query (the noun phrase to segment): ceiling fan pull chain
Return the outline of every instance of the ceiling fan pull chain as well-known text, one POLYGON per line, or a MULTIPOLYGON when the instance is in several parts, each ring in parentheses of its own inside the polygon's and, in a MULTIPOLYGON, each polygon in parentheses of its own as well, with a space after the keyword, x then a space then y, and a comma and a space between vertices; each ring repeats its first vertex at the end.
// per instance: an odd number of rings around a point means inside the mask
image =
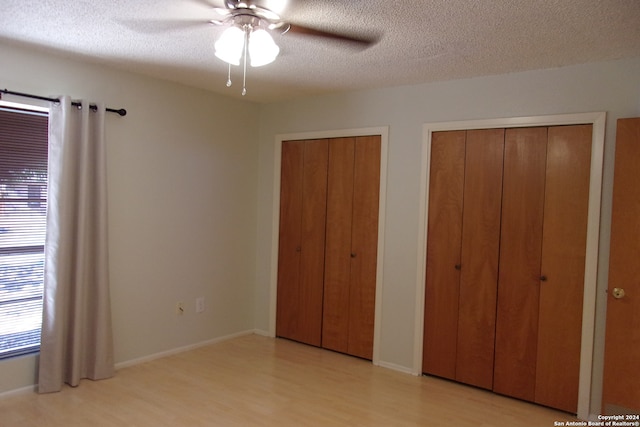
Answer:
POLYGON ((231 75, 231 65, 229 62, 228 67, 228 79, 226 83, 227 88, 232 86, 231 75))
POLYGON ((243 83, 242 96, 245 96, 247 92, 246 87, 247 60, 248 50, 248 46, 249 32, 252 30, 247 26, 244 27, 245 35, 244 39, 243 62, 243 83))

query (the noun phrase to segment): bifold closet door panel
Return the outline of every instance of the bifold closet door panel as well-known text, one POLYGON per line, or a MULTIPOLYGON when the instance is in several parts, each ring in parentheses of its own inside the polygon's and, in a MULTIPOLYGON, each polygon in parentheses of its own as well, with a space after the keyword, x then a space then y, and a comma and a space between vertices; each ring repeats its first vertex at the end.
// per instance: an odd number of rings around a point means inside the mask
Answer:
POLYGON ((592 125, 550 127, 548 133, 546 180, 541 274, 538 337, 535 402, 574 413, 577 412, 584 278, 592 133, 592 125))
POLYGON ((381 136, 364 136, 356 138, 355 147, 353 211, 351 267, 351 282, 349 300, 348 354, 371 360, 373 352, 377 263, 378 230, 380 181, 381 143, 381 136))
POLYGON ((602 414, 640 414, 640 371, 637 364, 640 359, 640 262, 640 238, 640 184, 640 118, 617 119, 611 235, 611 243, 606 320, 602 414))
POLYGON ((460 275, 460 264, 462 229, 462 220, 466 131, 448 131, 432 133, 430 160, 429 186, 425 297, 422 372, 455 380, 457 336, 458 328, 458 306, 460 275))
MULTIPOLYGON (((281 189, 280 251, 279 260, 277 316, 282 316, 282 320, 276 322, 281 326, 281 331, 277 330, 277 335, 317 346, 321 346, 325 234, 327 186, 328 140, 319 140, 298 141, 291 143, 283 142, 282 152, 283 166, 281 189), (299 143, 302 147, 302 172, 285 172, 286 164, 299 164, 299 161, 284 161, 288 157, 289 145, 296 147, 299 143), (287 200, 289 197, 301 199, 300 219, 290 218, 288 213, 283 214, 283 199, 287 200), (298 189, 297 184, 283 182, 290 177, 301 178, 301 196, 284 194, 289 189, 298 189), (291 244, 282 244, 284 234, 284 242, 295 238, 286 236, 290 231, 295 236, 297 224, 299 224, 299 242, 295 247, 291 244), (295 264, 299 258, 299 272, 289 273, 290 264, 295 264), (285 335, 283 331, 292 331, 291 335, 285 335), (296 281, 292 280, 296 274, 300 278, 296 281)), ((291 202, 292 216, 297 215, 291 202)), ((292 157, 299 156, 299 147, 296 152, 292 157)))
POLYGON ((460 288, 456 364, 456 380, 483 388, 491 389, 493 384, 494 347, 500 229, 504 139, 504 129, 467 130, 463 211, 460 288))
POLYGON ((349 304, 351 267, 351 250, 354 183, 355 138, 336 138, 329 141, 329 159, 326 238, 324 282, 324 296, 322 346, 332 350, 348 353, 349 304))
POLYGON ((540 272, 544 203, 547 142, 547 127, 507 129, 505 133, 505 147, 502 204, 502 213, 495 349, 494 380, 493 391, 526 400, 533 401, 535 392, 540 272))
POLYGON ((328 147, 328 139, 306 141, 305 146, 303 188, 301 272, 301 296, 299 305, 301 309, 300 326, 301 334, 304 338, 304 342, 317 346, 321 346, 324 262, 327 187, 328 147))
POLYGON ((298 336, 298 320, 301 315, 298 303, 300 296, 300 265, 302 206, 302 196, 304 145, 304 141, 284 141, 282 145, 280 203, 279 237, 278 272, 276 321, 276 335, 293 339, 298 336))

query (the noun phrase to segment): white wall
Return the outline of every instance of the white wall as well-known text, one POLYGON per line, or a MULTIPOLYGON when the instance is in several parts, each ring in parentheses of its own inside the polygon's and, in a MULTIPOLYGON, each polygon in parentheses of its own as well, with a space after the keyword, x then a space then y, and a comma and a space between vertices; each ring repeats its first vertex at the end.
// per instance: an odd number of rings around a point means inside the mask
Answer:
POLYGON ((422 130, 423 123, 605 111, 607 115, 599 272, 594 388, 593 403, 598 402, 601 376, 603 323, 604 319, 604 290, 606 286, 615 128, 616 118, 640 115, 640 59, 618 61, 445 82, 341 94, 267 105, 261 109, 258 233, 256 328, 269 329, 269 281, 272 263, 271 244, 274 144, 276 134, 382 126, 389 126, 389 145, 384 273, 382 299, 380 362, 411 370, 413 359, 416 287, 418 276, 418 239, 422 130))
MULTIPOLYGON (((107 106, 128 109, 127 117, 107 115, 110 264, 112 304, 116 362, 123 362, 253 329, 258 148, 258 106, 175 84, 48 55, 41 52, 0 44, 0 86, 12 90, 49 96, 63 94, 106 102, 107 106), (206 298, 206 312, 195 315, 195 299, 198 295, 206 298), (185 301, 187 312, 182 317, 173 313, 177 300, 185 301)), ((34 384, 36 376, 36 356, 28 356, 0 362, 0 393, 34 384)), ((25 99, 12 98, 18 102, 29 102, 25 99)))

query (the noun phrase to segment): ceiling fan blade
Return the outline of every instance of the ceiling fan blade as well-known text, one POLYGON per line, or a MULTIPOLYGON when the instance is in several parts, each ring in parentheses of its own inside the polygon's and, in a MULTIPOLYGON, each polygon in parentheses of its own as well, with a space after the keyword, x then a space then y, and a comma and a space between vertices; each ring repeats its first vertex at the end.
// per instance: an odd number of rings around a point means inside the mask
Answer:
POLYGON ((332 32, 321 30, 295 24, 289 24, 289 29, 285 32, 289 33, 316 37, 338 41, 346 42, 365 48, 372 46, 378 42, 380 37, 376 35, 349 34, 332 32))
POLYGON ((199 4, 208 8, 219 7, 220 7, 220 4, 215 4, 217 3, 221 3, 220 1, 216 2, 213 2, 209 0, 189 0, 193 3, 199 4))
POLYGON ((144 34, 155 34, 172 31, 190 29, 211 25, 211 20, 195 19, 174 19, 172 20, 119 20, 118 22, 125 27, 133 31, 144 34))

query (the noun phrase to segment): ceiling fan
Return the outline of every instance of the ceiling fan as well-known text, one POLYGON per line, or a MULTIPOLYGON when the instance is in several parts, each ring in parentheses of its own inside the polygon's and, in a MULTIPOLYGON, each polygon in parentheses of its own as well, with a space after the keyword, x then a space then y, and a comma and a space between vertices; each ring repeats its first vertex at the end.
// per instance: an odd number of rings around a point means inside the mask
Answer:
POLYGON ((378 41, 378 36, 366 36, 325 31, 283 21, 278 14, 267 8, 256 3, 256 0, 224 0, 224 4, 225 8, 214 8, 215 12, 220 15, 220 19, 213 19, 209 22, 219 25, 229 25, 242 26, 247 24, 258 27, 265 27, 270 30, 277 31, 283 34, 287 33, 308 36, 313 36, 338 41, 353 43, 362 47, 370 47, 378 41))
POLYGON ((279 48, 271 35, 304 36, 323 41, 335 42, 344 46, 365 49, 375 45, 379 40, 380 34, 371 32, 352 33, 334 32, 299 24, 282 19, 278 13, 265 5, 270 4, 268 0, 223 0, 222 7, 213 4, 213 0, 191 0, 202 4, 214 11, 216 17, 203 21, 184 20, 154 21, 121 21, 125 26, 139 32, 154 33, 175 29, 187 28, 204 23, 211 24, 225 28, 215 43, 216 56, 229 65, 227 86, 231 86, 231 65, 243 65, 243 87, 242 94, 246 95, 246 83, 247 63, 254 67, 265 65, 275 60, 279 52, 279 48))
POLYGON ((214 24, 227 27, 215 44, 216 56, 229 64, 227 87, 231 86, 231 65, 243 65, 243 84, 242 95, 246 95, 246 73, 247 61, 249 57, 251 66, 255 67, 265 65, 274 61, 279 52, 279 48, 271 36, 271 32, 294 34, 348 43, 357 47, 366 48, 371 46, 378 41, 378 36, 361 36, 327 31, 283 21, 277 13, 260 4, 254 0, 224 0, 224 8, 217 7, 213 9, 220 18, 209 20, 214 24))

